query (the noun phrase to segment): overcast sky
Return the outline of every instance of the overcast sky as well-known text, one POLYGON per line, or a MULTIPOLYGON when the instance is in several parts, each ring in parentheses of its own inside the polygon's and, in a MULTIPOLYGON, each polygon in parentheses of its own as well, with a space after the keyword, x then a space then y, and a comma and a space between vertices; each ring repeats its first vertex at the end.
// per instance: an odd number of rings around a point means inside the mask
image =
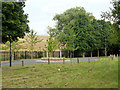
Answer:
POLYGON ((102 11, 104 12, 110 9, 108 8, 113 6, 110 4, 111 0, 27 0, 25 4, 26 4, 25 8, 24 9, 25 13, 29 14, 28 20, 30 21, 29 24, 30 29, 34 29, 35 33, 36 31, 38 35, 48 35, 47 33, 48 29, 47 31, 47 26, 55 27, 53 26, 55 25, 53 20, 52 20, 55 15, 58 14, 62 13, 68 9, 78 6, 76 7, 84 7, 87 12, 91 12, 96 19, 101 19, 100 15, 102 11))

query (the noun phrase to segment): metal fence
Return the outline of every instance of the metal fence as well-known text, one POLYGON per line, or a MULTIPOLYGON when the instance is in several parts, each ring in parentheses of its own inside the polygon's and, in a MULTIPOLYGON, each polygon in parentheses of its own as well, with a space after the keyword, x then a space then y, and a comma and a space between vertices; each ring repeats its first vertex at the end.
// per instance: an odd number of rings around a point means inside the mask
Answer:
MULTIPOLYGON (((36 51, 30 52, 31 51, 19 51, 17 52, 12 52, 12 56, 11 54, 12 58, 12 60, 26 59, 30 59, 31 57, 31 52, 32 54, 32 55, 34 59, 37 58, 41 58, 43 54, 43 52, 38 51, 40 52, 36 51)), ((0 52, 0 53, 2 57, 2 61, 9 60, 10 58, 10 52, 0 52)))
MULTIPOLYGON (((26 51, 19 51, 17 52, 12 52, 11 57, 12 55, 12 60, 16 60, 25 59, 31 59, 31 58, 35 59, 43 57, 46 57, 46 52, 38 51, 32 51, 34 52, 26 51)), ((0 52, 2 59, 2 61, 5 61, 10 59, 10 52, 8 51, 2 51, 4 52, 0 52)), ((60 52, 58 51, 54 51, 56 52, 49 53, 49 57, 60 57, 60 52)), ((62 55, 63 57, 67 57, 68 55, 69 54, 65 51, 62 51, 62 55)))
MULTIPOLYGON (((46 53, 48 52, 38 51, 32 51, 34 52, 26 51, 18 51, 16 52, 12 52, 12 60, 28 59, 32 59, 31 58, 35 59, 43 57, 46 57, 48 55, 46 53)), ((62 57, 64 57, 69 58, 72 53, 72 57, 82 57, 82 52, 75 51, 74 54, 72 50, 71 52, 69 51, 62 51, 62 57)), ((5 61, 10 59, 10 52, 8 51, 2 51, 4 52, 0 52, 0 53, 2 57, 2 61, 5 61)), ((49 53, 49 57, 60 57, 60 51, 54 51, 56 52, 49 53)), ((86 57, 90 57, 90 52, 86 52, 86 57)), ((94 51, 93 53, 93 57, 97 56, 96 52, 97 54, 97 52, 94 51)), ((100 52, 100 56, 104 56, 103 52, 100 52)))

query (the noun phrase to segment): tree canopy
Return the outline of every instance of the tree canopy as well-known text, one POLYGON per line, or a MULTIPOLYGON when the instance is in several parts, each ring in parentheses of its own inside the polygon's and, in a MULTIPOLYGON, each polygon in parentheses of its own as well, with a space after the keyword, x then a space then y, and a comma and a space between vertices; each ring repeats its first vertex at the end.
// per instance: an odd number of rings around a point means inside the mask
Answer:
POLYGON ((89 49, 89 45, 87 43, 84 39, 88 39, 85 37, 88 37, 90 33, 90 30, 89 30, 91 27, 90 23, 93 18, 94 20, 94 15, 93 17, 91 13, 87 13, 83 7, 75 7, 77 8, 72 8, 67 10, 62 14, 58 14, 52 19, 56 21, 57 21, 56 30, 56 34, 55 34, 57 39, 62 43, 65 45, 66 45, 66 49, 71 51, 74 50, 78 49, 79 48, 81 50, 89 49))
POLYGON ((25 6, 25 2, 2 2, 2 42, 4 43, 10 40, 11 40, 11 42, 19 39, 18 38, 18 37, 23 38, 26 32, 29 32, 29 28, 27 23, 30 22, 26 19, 28 18, 28 14, 24 14, 24 10, 23 9, 25 6))
POLYGON ((28 16, 28 14, 24 14, 24 10, 23 9, 25 6, 25 2, 2 2, 2 43, 4 43, 8 41, 10 42, 10 67, 11 65, 11 58, 12 60, 11 55, 11 44, 13 41, 17 41, 19 36, 19 38, 23 38, 26 32, 29 32, 29 28, 28 23, 29 21, 27 20, 28 16))
POLYGON ((113 6, 114 7, 109 9, 111 10, 104 12, 102 12, 102 16, 101 14, 102 18, 107 19, 112 22, 113 22, 113 25, 115 29, 114 28, 114 32, 116 32, 117 37, 118 35, 118 41, 120 45, 120 0, 113 0, 111 3, 113 6))
POLYGON ((110 22, 103 20, 99 20, 95 19, 95 17, 91 14, 93 13, 86 12, 86 10, 82 7, 75 7, 77 8, 72 8, 65 11, 64 13, 55 15, 53 19, 56 23, 54 30, 52 31, 53 37, 54 35, 59 42, 60 43, 65 46, 65 50, 73 51, 75 50, 79 50, 83 52, 96 50, 101 49, 107 48, 108 47, 110 43, 110 39, 111 39, 114 32, 113 31, 113 26, 110 22))

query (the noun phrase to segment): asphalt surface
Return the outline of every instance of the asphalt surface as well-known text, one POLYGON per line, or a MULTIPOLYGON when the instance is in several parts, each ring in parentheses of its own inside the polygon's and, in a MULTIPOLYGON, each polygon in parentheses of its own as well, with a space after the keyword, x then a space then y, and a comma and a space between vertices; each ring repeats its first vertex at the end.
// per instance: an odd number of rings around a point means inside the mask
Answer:
MULTIPOLYGON (((23 60, 24 61, 24 65, 38 64, 48 64, 48 61, 44 61, 39 59, 40 60, 34 60, 36 59, 30 60, 32 59, 28 60, 23 60)), ((12 61, 12 65, 22 65, 22 60, 16 60, 17 61, 12 61)), ((71 60, 73 62, 77 62, 77 59, 69 59, 65 60, 65 63, 71 63, 71 60)), ((88 58, 79 58, 79 62, 88 62, 88 58)), ((95 61, 100 59, 101 58, 106 58, 104 57, 101 57, 97 58, 90 58, 90 61, 95 61)), ((9 66, 9 62, 2 62, 2 66, 9 66)), ((50 63, 63 63, 63 61, 50 61, 50 63)))

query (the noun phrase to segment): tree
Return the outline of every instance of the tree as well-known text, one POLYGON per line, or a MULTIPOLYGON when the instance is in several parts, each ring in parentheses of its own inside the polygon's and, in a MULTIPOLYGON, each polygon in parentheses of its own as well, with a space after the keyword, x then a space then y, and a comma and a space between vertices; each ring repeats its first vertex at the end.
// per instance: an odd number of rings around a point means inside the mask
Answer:
POLYGON ((31 51, 31 59, 33 59, 33 53, 34 47, 37 43, 43 41, 41 40, 43 39, 39 40, 37 35, 36 34, 38 33, 34 32, 33 28, 30 32, 30 34, 28 34, 26 39, 25 39, 27 43, 28 43, 30 47, 27 48, 31 51))
POLYGON ((63 43, 63 45, 65 45, 67 50, 73 51, 78 49, 82 51, 83 51, 83 53, 87 50, 89 50, 91 48, 89 44, 93 38, 92 37, 91 32, 92 34, 92 27, 90 23, 91 23, 91 22, 94 18, 94 17, 91 13, 87 13, 83 7, 75 7, 77 8, 72 8, 67 10, 62 14, 58 14, 52 19, 56 21, 57 21, 56 27, 55 36, 59 42, 63 43))
POLYGON ((101 45, 101 49, 105 48, 105 56, 107 56, 107 50, 109 45, 111 44, 110 41, 112 39, 111 35, 112 36, 114 32, 113 33, 113 28, 111 23, 108 21, 107 22, 104 20, 98 20, 99 26, 100 37, 99 38, 101 41, 100 45, 101 43, 100 47, 101 45))
POLYGON ((113 25, 115 29, 114 28, 115 31, 113 32, 118 32, 116 34, 118 37, 118 42, 120 45, 120 0, 114 0, 110 3, 113 5, 113 8, 110 8, 110 10, 106 12, 102 12, 102 13, 101 17, 105 19, 109 19, 108 20, 113 22, 113 25))
POLYGON ((14 41, 18 40, 18 36, 19 38, 23 38, 26 32, 29 32, 29 28, 27 23, 30 22, 26 19, 28 18, 28 14, 24 14, 24 10, 23 9, 25 6, 25 2, 2 2, 2 42, 4 43, 8 41, 10 42, 10 67, 11 65, 11 43, 14 41))
POLYGON ((101 34, 99 25, 98 20, 94 19, 93 20, 92 22, 91 20, 91 24, 93 28, 93 32, 92 35, 93 33, 94 43, 92 41, 91 53, 91 57, 92 55, 92 51, 97 50, 98 50, 98 58, 99 56, 99 49, 101 49, 101 39, 100 38, 101 34))
POLYGON ((113 52, 118 54, 120 49, 120 0, 112 0, 111 4, 113 5, 113 8, 110 8, 110 10, 106 12, 102 12, 102 13, 101 17, 110 21, 110 22, 114 22, 113 23, 114 30, 113 28, 114 31, 114 35, 113 33, 111 41, 111 46, 109 46, 110 50, 110 52, 113 52))
POLYGON ((55 37, 54 38, 54 33, 53 33, 55 29, 52 28, 48 26, 49 31, 48 32, 48 33, 50 36, 48 40, 47 41, 48 45, 47 49, 48 47, 48 52, 51 53, 53 52, 54 54, 54 52, 58 47, 57 41, 55 37))

